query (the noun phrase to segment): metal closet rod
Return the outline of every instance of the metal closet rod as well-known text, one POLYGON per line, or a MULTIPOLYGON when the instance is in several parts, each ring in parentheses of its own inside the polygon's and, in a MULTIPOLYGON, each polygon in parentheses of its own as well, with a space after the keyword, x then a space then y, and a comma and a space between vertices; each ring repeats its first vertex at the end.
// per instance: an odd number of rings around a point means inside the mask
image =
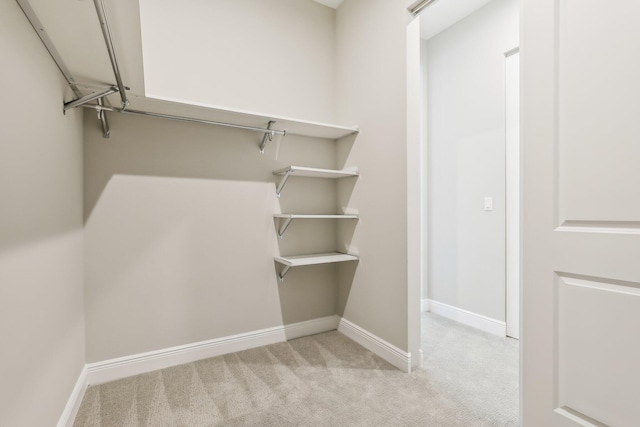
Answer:
POLYGON ((126 114, 153 117, 186 122, 206 124, 246 130, 262 133, 266 135, 279 135, 286 136, 286 130, 280 130, 268 129, 242 125, 192 118, 138 110, 130 109, 118 109, 110 106, 87 104, 80 105, 85 108, 90 108, 99 112, 103 111, 123 113, 126 114))
POLYGON ((417 0, 419 1, 414 2, 408 9, 415 17, 417 15, 437 0, 417 0))

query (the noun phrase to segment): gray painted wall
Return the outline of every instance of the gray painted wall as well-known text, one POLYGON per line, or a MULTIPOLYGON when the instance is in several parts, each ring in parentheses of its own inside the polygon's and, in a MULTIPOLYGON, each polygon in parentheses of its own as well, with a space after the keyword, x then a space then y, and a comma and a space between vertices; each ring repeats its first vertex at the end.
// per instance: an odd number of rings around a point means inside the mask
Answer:
POLYGON ((225 0, 207 1, 185 0, 179 2, 168 0, 140 0, 141 12, 146 94, 279 115, 330 123, 335 120, 334 102, 335 10, 310 0, 225 0))
POLYGON ((336 209, 336 183, 330 180, 292 178, 278 200, 275 194, 275 178, 271 172, 293 163, 324 168, 335 168, 335 141, 287 135, 283 140, 276 159, 277 144, 270 144, 263 156, 258 151, 261 134, 240 130, 121 115, 110 115, 111 140, 103 141, 95 115, 87 111, 85 118, 85 205, 87 340, 87 358, 92 362, 333 315, 336 311, 335 265, 291 269, 282 285, 277 281, 273 256, 302 253, 328 252, 336 249, 336 224, 332 221, 294 221, 282 240, 278 240, 272 215, 279 212, 298 213, 334 213, 336 209))
MULTIPOLYGON (((356 11, 364 5, 355 0, 347 0, 337 12, 315 4, 304 9, 301 22, 320 13, 322 25, 319 35, 318 24, 287 35, 294 39, 312 38, 326 50, 339 49, 338 55, 316 64, 322 76, 297 76, 314 95, 293 100, 287 96, 296 91, 298 82, 280 87, 283 95, 266 106, 296 116, 318 121, 335 114, 334 104, 340 107, 339 122, 359 124, 361 135, 336 142, 288 135, 279 147, 270 144, 265 155, 258 154, 259 136, 249 132, 183 124, 155 119, 111 115, 112 137, 107 143, 102 139, 93 113, 85 116, 85 182, 87 358, 91 362, 322 317, 337 313, 403 349, 408 349, 407 268, 406 65, 406 6, 379 2, 367 6, 365 15, 356 11), (343 248, 361 254, 360 264, 293 268, 282 285, 277 282, 273 255, 320 252, 343 248), (357 165, 362 173, 361 179, 338 182, 308 179, 291 180, 280 199, 274 198, 275 180, 270 172, 289 164, 330 168, 357 165), (306 213, 360 212, 361 222, 294 222, 281 242, 277 240, 272 213, 280 211, 306 213), (327 75, 334 79, 341 81, 336 94, 316 90, 327 86, 327 75), (382 24, 390 28, 383 36, 375 30, 382 24), (378 68, 380 58, 394 66, 378 68), (375 102, 371 102, 371 92, 376 91, 375 102)), ((246 109, 257 110, 261 104, 248 98, 269 96, 269 85, 242 101, 246 109)), ((212 69, 208 79, 219 82, 229 70, 212 69)), ((266 83, 261 67, 252 67, 251 78, 266 83)), ((307 57, 309 47, 302 44, 288 55, 307 57)), ((248 44, 243 52, 250 56, 261 46, 248 44)), ((253 31, 252 37, 271 38, 270 32, 253 31)), ((238 86, 242 79, 227 80, 230 86, 238 86)), ((276 10, 289 4, 284 2, 270 6, 276 10)), ((213 96, 205 102, 218 103, 213 96)))
MULTIPOLYGON (((336 168, 336 142, 288 135, 279 144, 271 142, 263 156, 257 150, 262 135, 246 131, 111 114, 112 136, 108 142, 102 140, 94 114, 87 113, 85 119, 85 184, 87 355, 89 363, 97 361, 323 317, 337 313, 336 266, 328 265, 291 269, 282 285, 278 283, 273 256, 334 251, 338 246, 335 221, 294 221, 281 241, 276 238, 273 213, 339 213, 334 180, 291 179, 280 199, 276 199, 273 171, 291 164, 325 168, 336 168)), ((310 1, 273 1, 217 1, 213 12, 204 2, 183 2, 176 11, 172 2, 141 2, 146 83, 151 94, 316 120, 325 120, 333 115, 334 35, 334 10, 310 1), (170 16, 182 44, 166 43, 166 26, 153 26, 170 16), (197 25, 204 16, 207 24, 197 25)))
POLYGON ((0 3, 0 49, 3 65, 0 74, 0 90, 5 101, 0 108, 0 333, 1 340, 0 363, 0 426, 51 426, 56 424, 85 363, 85 339, 82 280, 82 113, 73 111, 63 116, 61 107, 67 85, 16 2, 5 1, 0 3))
MULTIPOLYGON (((406 9, 410 2, 347 0, 336 11, 338 108, 340 121, 357 123, 361 130, 356 142, 343 141, 339 147, 339 163, 357 164, 361 171, 361 176, 355 188, 339 187, 341 206, 352 206, 360 212, 361 220, 356 229, 346 234, 345 247, 358 252, 362 257, 356 270, 348 266, 340 266, 339 315, 406 351, 409 347, 408 311, 407 232, 407 26, 409 16, 406 9)), ((419 298, 416 294, 415 305, 419 298)))
POLYGON ((518 2, 514 0, 496 0, 428 41, 427 50, 429 173, 428 243, 429 247, 428 278, 428 294, 430 299, 502 321, 505 321, 505 168, 504 53, 518 45, 518 2), (485 195, 493 197, 494 210, 485 213, 483 203, 485 195))

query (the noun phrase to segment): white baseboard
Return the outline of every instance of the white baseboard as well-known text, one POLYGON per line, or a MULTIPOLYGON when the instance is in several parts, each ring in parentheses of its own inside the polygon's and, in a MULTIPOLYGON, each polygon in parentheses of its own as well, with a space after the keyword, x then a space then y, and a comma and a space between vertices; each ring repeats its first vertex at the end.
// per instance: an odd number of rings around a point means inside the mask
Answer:
POLYGON ((428 311, 486 332, 496 335, 504 337, 506 336, 506 323, 481 315, 455 307, 433 300, 428 300, 428 311))
POLYGON ((317 334, 334 330, 338 328, 340 317, 336 315, 306 321, 290 324, 284 326, 284 332, 287 340, 290 340, 298 338, 317 334))
POLYGON ((123 357, 90 364, 87 365, 88 374, 87 378, 88 384, 98 384, 195 361, 276 343, 304 336, 316 334, 337 329, 339 317, 334 315, 327 317, 230 336, 173 347, 123 357))
POLYGON ((342 318, 339 323, 338 331, 377 355, 404 372, 411 372, 411 354, 407 353, 346 319, 342 318))
POLYGON ((61 416, 57 424, 57 427, 72 427, 74 421, 84 396, 86 390, 88 386, 87 377, 87 372, 88 374, 86 364, 82 369, 61 416))
POLYGON ((421 302, 421 312, 424 312, 429 311, 429 299, 422 299, 421 302))

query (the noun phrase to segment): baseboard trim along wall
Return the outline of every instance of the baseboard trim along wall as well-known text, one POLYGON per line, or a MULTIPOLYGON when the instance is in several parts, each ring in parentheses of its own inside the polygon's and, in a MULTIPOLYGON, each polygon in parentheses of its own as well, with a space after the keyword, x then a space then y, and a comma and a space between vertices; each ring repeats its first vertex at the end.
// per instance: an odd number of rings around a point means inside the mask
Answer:
POLYGON ((403 351, 393 345, 355 324, 346 319, 342 318, 339 323, 338 331, 377 355, 404 372, 411 372, 411 354, 403 351))
POLYGON ((427 299, 422 299, 421 302, 421 312, 424 312, 429 311, 429 300, 427 299))
POLYGON ((156 370, 204 359, 276 343, 300 337, 329 331, 337 329, 339 317, 337 315, 281 326, 215 339, 179 346, 93 363, 87 364, 87 382, 92 385, 103 383, 156 370))
POLYGON ((87 377, 88 372, 86 364, 82 369, 61 416, 57 424, 57 427, 72 427, 74 421, 84 396, 86 390, 88 386, 87 377))
POLYGON ((143 353, 87 364, 82 371, 59 421, 56 427, 71 427, 78 411, 88 385, 99 384, 199 360, 249 349, 334 330, 338 330, 343 334, 404 372, 411 372, 411 354, 400 349, 353 323, 336 315, 326 317, 210 340, 143 353))
POLYGON ((428 311, 486 332, 496 335, 504 337, 506 336, 506 323, 481 315, 449 305, 433 300, 427 300, 428 311))
POLYGON ((287 340, 290 340, 302 337, 321 333, 338 329, 340 317, 336 315, 324 317, 287 325, 284 326, 284 332, 287 340))

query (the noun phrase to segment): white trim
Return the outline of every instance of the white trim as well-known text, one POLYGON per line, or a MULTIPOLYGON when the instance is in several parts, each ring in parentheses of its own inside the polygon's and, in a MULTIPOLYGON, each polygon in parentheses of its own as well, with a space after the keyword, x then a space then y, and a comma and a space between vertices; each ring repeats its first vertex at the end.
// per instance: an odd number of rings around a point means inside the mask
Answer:
POLYGON ((195 361, 276 343, 304 336, 316 334, 337 329, 339 317, 334 315, 327 317, 225 337, 173 347, 87 364, 88 376, 87 380, 88 384, 98 384, 195 361))
POLYGON ((307 321, 286 325, 284 327, 284 332, 287 340, 290 340, 298 338, 335 330, 338 328, 340 317, 336 315, 314 319, 307 321))
POLYGON ((331 8, 336 9, 340 6, 343 1, 344 0, 315 0, 316 2, 331 8))
POLYGON ((456 321, 492 334, 504 337, 506 336, 506 323, 478 314, 452 306, 433 300, 428 300, 429 311, 433 313, 456 321))
POLYGON ((421 302, 421 312, 425 312, 430 311, 429 308, 429 299, 422 299, 421 302))
POLYGON ((57 424, 57 427, 72 427, 84 396, 86 390, 88 386, 87 378, 88 370, 86 364, 82 369, 65 407, 57 424))
POLYGON ((251 332, 184 345, 143 353, 87 364, 88 372, 88 381, 91 385, 103 383, 123 378, 212 357, 284 341, 286 340, 284 327, 280 326, 251 332))
POLYGON ((563 424, 574 426, 593 427, 597 427, 603 424, 597 424, 590 421, 583 414, 575 413, 569 409, 565 407, 555 408, 554 413, 564 418, 562 421, 565 423, 559 425, 565 425, 563 424))
POLYGON ((338 327, 338 331, 388 362, 402 371, 407 372, 411 372, 411 354, 403 351, 395 346, 380 338, 346 319, 341 318, 338 327))

